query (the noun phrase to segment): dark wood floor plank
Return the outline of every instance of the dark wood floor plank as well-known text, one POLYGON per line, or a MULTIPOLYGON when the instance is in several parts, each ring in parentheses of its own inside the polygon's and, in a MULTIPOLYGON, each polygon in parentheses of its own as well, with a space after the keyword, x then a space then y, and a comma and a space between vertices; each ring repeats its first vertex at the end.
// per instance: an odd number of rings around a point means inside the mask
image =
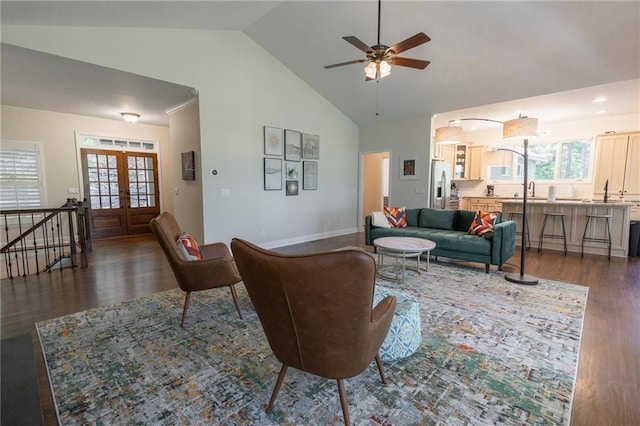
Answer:
MULTIPOLYGON (((526 257, 526 273, 542 278, 589 286, 589 292, 572 415, 571 425, 640 425, 640 257, 609 260, 603 256, 580 256, 573 253, 563 256, 561 252, 528 250, 526 257)), ((120 302, 177 287, 175 279, 155 240, 146 234, 132 237, 95 241, 89 269, 65 270, 1 282, 1 334, 3 338, 32 331, 37 362, 41 397, 46 425, 57 423, 41 350, 35 334, 35 322, 91 308, 120 302)), ((275 251, 293 254, 297 253, 326 251, 347 246, 364 246, 364 233, 357 233, 280 248, 275 251)), ((508 272, 517 271, 520 264, 519 251, 503 269, 508 272)), ((483 271, 484 265, 469 264, 483 271)))

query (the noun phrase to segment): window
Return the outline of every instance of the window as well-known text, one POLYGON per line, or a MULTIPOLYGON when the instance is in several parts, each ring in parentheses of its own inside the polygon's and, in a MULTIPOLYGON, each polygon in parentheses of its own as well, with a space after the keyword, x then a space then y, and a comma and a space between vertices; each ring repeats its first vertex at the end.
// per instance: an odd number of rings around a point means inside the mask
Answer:
POLYGON ((40 149, 40 144, 25 142, 2 141, 0 149, 0 209, 4 210, 38 208, 42 206, 42 185, 40 149))
POLYGON ((128 148, 129 150, 142 151, 156 151, 156 144, 153 142, 139 141, 119 139, 115 139, 106 137, 88 136, 83 135, 80 137, 82 146, 88 146, 105 149, 115 149, 128 148))
MULTIPOLYGON (((529 180, 543 181, 560 180, 571 181, 588 179, 591 161, 592 145, 592 140, 574 140, 561 142, 529 144, 529 161, 528 168, 529 180)), ((516 167, 516 173, 515 180, 519 180, 523 178, 523 171, 524 161, 523 156, 514 154, 516 167)), ((521 151, 521 148, 514 147, 515 150, 521 151)))
POLYGON ((559 179, 573 179, 578 180, 583 179, 587 179, 589 175, 589 166, 591 154, 591 142, 587 140, 583 141, 566 142, 561 144, 559 179))

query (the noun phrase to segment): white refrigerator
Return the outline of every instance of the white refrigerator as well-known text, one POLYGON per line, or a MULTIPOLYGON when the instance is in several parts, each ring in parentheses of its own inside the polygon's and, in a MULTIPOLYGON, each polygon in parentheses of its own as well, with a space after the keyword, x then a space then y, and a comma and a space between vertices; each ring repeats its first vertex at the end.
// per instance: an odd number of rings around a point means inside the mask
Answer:
POLYGON ((451 165, 440 160, 432 160, 431 167, 431 179, 429 207, 439 209, 444 209, 448 208, 451 182, 451 165))

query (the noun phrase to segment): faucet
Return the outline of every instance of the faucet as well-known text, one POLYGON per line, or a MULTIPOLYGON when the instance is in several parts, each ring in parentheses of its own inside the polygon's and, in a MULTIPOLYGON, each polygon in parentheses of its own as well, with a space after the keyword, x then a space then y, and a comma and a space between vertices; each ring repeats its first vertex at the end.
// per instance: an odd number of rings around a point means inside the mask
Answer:
POLYGON ((531 197, 535 197, 535 182, 533 181, 532 180, 529 184, 528 188, 530 192, 531 197))

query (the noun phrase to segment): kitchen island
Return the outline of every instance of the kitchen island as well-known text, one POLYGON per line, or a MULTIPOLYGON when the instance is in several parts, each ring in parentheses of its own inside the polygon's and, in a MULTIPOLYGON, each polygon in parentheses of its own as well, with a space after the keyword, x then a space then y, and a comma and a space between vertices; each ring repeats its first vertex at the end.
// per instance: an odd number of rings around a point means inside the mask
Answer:
MULTIPOLYGON (((581 253, 582 238, 585 230, 587 213, 606 214, 611 215, 611 256, 626 257, 628 253, 631 203, 621 202, 587 202, 576 200, 560 200, 553 202, 545 200, 532 200, 527 203, 527 213, 529 220, 529 227, 531 246, 537 248, 540 234, 545 213, 565 213, 565 219, 567 251, 581 253)), ((509 212, 523 212, 523 199, 501 199, 503 219, 509 219, 509 212)), ((602 219, 595 220, 591 219, 587 233, 587 238, 606 238, 606 222, 602 219)), ((598 242, 585 242, 584 253, 607 255, 607 244, 598 242)), ((563 243, 561 239, 549 239, 545 237, 542 248, 563 251, 563 243)), ((560 220, 554 221, 548 220, 546 225, 545 234, 553 233, 558 235, 562 235, 560 220)), ((521 224, 518 219, 518 232, 521 232, 521 224)), ((521 239, 517 238, 517 244, 521 244, 521 239)))

